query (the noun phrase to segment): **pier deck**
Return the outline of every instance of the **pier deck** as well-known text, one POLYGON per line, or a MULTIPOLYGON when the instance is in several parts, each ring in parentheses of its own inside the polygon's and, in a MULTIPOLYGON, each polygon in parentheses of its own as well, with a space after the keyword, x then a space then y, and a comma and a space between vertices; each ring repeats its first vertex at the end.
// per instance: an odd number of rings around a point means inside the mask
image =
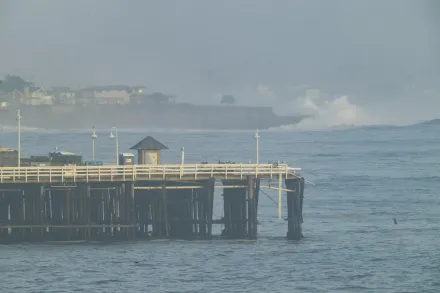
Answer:
POLYGON ((279 179, 281 175, 283 179, 295 178, 299 177, 296 173, 301 168, 296 168, 290 167, 286 164, 167 164, 162 165, 142 165, 120 166, 115 165, 93 166, 63 166, 58 167, 54 166, 34 167, 0 167, 0 183, 53 183, 76 182, 124 182, 169 180, 173 181, 188 180, 206 180, 210 178, 215 178, 219 180, 242 180, 249 176, 255 176, 261 179, 279 179))

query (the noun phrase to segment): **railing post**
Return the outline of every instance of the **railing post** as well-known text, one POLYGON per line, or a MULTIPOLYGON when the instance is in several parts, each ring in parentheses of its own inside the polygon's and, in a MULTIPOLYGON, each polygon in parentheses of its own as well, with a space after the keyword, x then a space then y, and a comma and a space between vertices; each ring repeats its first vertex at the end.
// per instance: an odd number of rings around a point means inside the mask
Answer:
POLYGON ((197 164, 195 167, 195 175, 194 179, 197 180, 198 166, 197 164))
POLYGON ((228 166, 226 163, 225 168, 225 179, 227 179, 228 175, 228 166))
POLYGON ((132 172, 132 181, 135 181, 136 175, 135 177, 135 173, 137 172, 137 166, 135 165, 133 165, 132 172))
POLYGON ((0 183, 3 183, 3 171, 4 170, 0 169, 0 183))
POLYGON ((73 169, 73 182, 76 182, 76 166, 74 166, 73 169))
POLYGON ((49 171, 49 181, 51 184, 52 180, 52 168, 50 168, 49 171))
POLYGON ((27 184, 28 180, 27 173, 28 169, 26 167, 25 170, 25 181, 27 184))
POLYGON ((213 175, 214 170, 212 169, 214 169, 214 165, 212 163, 211 165, 211 178, 214 177, 214 173, 213 175))
POLYGON ((86 167, 86 181, 88 184, 89 180, 89 172, 88 171, 89 167, 87 165, 86 167))
POLYGON ((101 171, 100 173, 101 168, 99 166, 98 168, 98 180, 100 183, 101 179, 101 171))
POLYGON ((40 168, 38 166, 37 168, 37 183, 41 182, 40 181, 40 176, 39 172, 40 168))

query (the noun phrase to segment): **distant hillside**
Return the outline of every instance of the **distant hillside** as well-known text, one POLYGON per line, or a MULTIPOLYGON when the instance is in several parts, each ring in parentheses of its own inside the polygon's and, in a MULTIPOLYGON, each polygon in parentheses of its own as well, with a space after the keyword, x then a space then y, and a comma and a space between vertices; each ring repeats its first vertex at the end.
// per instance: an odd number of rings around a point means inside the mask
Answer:
POLYGON ((433 119, 431 120, 430 120, 418 123, 418 124, 427 125, 440 125, 440 119, 433 119))

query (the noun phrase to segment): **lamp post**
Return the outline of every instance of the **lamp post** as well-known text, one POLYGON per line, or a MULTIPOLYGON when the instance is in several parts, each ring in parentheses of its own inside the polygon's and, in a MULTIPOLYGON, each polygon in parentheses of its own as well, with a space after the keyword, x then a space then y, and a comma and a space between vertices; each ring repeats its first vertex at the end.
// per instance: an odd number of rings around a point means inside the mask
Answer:
POLYGON ((181 147, 181 163, 183 166, 184 162, 184 147, 181 147))
POLYGON ((112 140, 115 139, 116 145, 116 165, 119 165, 118 154, 119 156, 118 149, 118 131, 116 127, 112 127, 110 131, 110 136, 108 137, 112 140))
POLYGON ((20 109, 17 109, 17 114, 16 118, 17 120, 18 142, 18 167, 22 166, 21 165, 21 120, 22 118, 20 113, 20 109))
POLYGON ((92 139, 92 161, 95 161, 95 141, 97 137, 96 133, 95 126, 93 126, 92 131, 92 137, 91 135, 92 139))
POLYGON ((254 139, 256 140, 256 163, 258 166, 259 162, 259 141, 260 135, 259 137, 258 129, 257 129, 254 135, 254 139))

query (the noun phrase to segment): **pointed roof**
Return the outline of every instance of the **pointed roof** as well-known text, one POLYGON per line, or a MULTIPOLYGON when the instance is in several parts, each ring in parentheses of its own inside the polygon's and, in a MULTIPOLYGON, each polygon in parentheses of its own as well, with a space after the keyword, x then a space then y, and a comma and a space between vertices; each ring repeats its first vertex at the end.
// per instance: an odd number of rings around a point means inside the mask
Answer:
POLYGON ((150 136, 148 136, 146 137, 135 145, 130 148, 130 149, 141 150, 157 150, 168 149, 168 147, 167 147, 152 137, 150 136))

